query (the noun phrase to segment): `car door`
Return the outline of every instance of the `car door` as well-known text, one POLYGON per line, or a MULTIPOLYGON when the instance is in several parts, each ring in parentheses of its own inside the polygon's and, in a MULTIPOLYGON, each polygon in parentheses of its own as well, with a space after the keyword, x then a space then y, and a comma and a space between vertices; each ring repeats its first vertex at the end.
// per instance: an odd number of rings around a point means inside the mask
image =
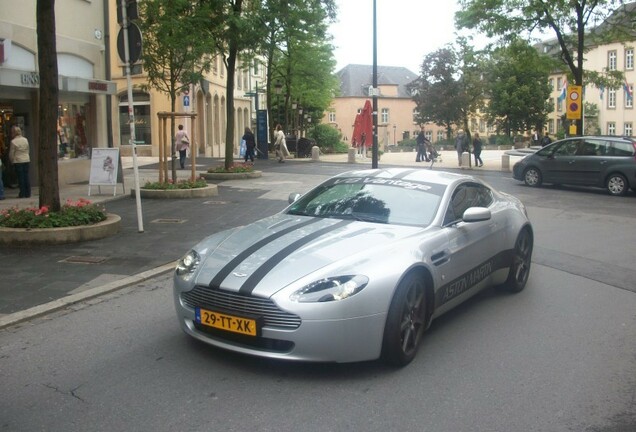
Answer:
POLYGON ((594 185, 599 183, 603 164, 607 162, 607 158, 605 148, 603 141, 591 138, 587 138, 582 141, 577 150, 575 160, 572 164, 571 177, 572 177, 571 184, 594 185))
POLYGON ((492 191, 487 187, 481 184, 470 182, 466 182, 457 186, 447 207, 443 224, 448 243, 444 261, 439 260, 437 265, 440 272, 443 283, 436 293, 436 307, 441 314, 462 301, 483 286, 483 282, 494 269, 493 260, 498 251, 503 224, 495 218, 489 220, 477 222, 462 222, 462 216, 466 209, 473 207, 492 207, 494 200, 492 191))
POLYGON ((583 140, 577 138, 565 140, 558 145, 550 156, 544 160, 544 181, 549 183, 562 184, 571 184, 579 182, 576 180, 578 167, 577 163, 577 152, 583 140))

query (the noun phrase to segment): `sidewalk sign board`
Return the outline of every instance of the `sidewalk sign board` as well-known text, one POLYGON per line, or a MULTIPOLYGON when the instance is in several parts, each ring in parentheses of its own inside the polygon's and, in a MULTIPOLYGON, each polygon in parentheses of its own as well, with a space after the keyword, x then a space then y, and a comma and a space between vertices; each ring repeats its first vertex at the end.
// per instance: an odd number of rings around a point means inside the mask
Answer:
POLYGON ((98 190, 101 195, 101 186, 113 186, 113 196, 115 196, 117 183, 122 182, 122 192, 125 193, 123 181, 123 174, 122 165, 119 148, 93 148, 91 154, 91 159, 89 183, 88 195, 91 196, 91 186, 98 186, 98 190))

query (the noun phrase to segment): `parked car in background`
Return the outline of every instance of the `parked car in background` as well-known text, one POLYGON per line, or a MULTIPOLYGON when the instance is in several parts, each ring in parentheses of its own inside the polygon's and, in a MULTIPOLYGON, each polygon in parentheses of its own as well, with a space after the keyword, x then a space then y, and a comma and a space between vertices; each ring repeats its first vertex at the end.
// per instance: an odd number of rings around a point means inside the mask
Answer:
POLYGON ((281 212, 251 224, 211 235, 196 245, 179 261, 174 276, 174 300, 179 323, 185 333, 210 345, 241 353, 276 359, 334 362, 354 362, 382 358, 391 365, 404 366, 415 357, 424 332, 432 320, 487 287, 495 285, 513 293, 524 289, 529 276, 533 246, 533 230, 523 204, 515 197, 499 192, 472 176, 431 170, 394 168, 355 171, 337 175, 301 196, 295 193, 290 196, 291 205, 281 212))
POLYGON ((629 137, 605 136, 583 136, 563 139, 555 142, 525 157, 513 166, 513 177, 529 186, 539 186, 544 183, 589 186, 604 188, 612 195, 625 195, 630 188, 636 192, 636 139, 629 137))

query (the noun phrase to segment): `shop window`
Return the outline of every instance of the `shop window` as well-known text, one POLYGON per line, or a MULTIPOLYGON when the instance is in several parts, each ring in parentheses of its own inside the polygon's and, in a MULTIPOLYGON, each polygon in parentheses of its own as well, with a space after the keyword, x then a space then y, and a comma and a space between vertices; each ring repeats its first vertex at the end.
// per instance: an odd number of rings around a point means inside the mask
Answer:
POLYGON ((58 107, 58 117, 57 136, 58 156, 61 159, 84 158, 89 158, 92 145, 88 140, 87 119, 86 114, 88 105, 76 103, 61 103, 58 107))
MULTIPOLYGON (((151 115, 150 98, 149 94, 140 92, 133 93, 133 109, 135 125, 135 130, 136 144, 147 145, 152 145, 151 132, 151 115)), ((120 96, 119 111, 120 137, 120 145, 126 145, 130 144, 130 130, 128 110, 128 99, 127 95, 120 96)))

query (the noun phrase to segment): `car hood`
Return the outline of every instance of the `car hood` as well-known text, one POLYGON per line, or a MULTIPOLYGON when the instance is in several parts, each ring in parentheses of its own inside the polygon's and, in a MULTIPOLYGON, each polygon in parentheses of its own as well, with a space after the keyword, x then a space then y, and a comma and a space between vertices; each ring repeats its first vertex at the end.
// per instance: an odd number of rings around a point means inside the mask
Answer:
MULTIPOLYGON (((378 265, 372 257, 385 256, 379 251, 393 249, 391 246, 421 232, 426 228, 363 222, 358 221, 277 214, 246 226, 213 236, 199 243, 195 248, 202 259, 195 283, 240 293, 268 297, 297 280, 332 265, 330 271, 364 272, 365 266, 378 265)), ((409 248, 399 248, 407 254, 409 248)))

